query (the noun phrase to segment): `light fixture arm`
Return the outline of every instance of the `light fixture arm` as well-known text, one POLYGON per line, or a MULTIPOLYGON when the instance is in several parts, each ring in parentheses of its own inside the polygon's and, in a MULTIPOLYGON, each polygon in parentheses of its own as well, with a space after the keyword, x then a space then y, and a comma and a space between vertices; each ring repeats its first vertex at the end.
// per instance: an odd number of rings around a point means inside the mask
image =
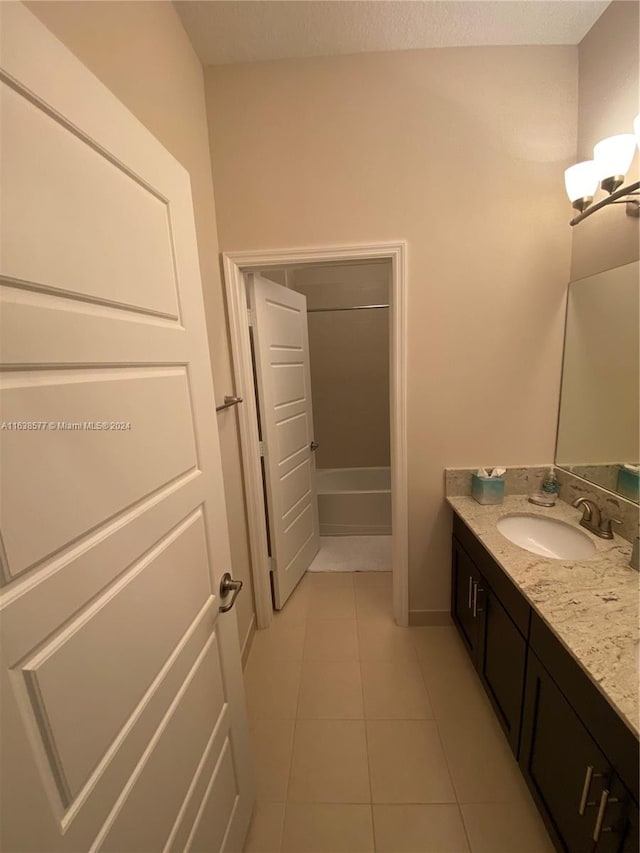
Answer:
MULTIPOLYGON (((619 189, 599 202, 589 207, 570 221, 571 227, 576 225, 600 209, 610 204, 625 200, 625 197, 636 194, 640 188, 640 180, 619 189)), ((635 199, 626 199, 630 205, 635 206, 635 212, 629 214, 635 216, 640 215, 640 202, 635 199)))

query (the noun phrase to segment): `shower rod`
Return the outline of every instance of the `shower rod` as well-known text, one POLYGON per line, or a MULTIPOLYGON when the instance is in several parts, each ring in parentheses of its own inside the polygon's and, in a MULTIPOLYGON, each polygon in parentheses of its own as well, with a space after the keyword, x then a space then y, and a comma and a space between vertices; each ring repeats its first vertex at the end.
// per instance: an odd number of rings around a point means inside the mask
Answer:
POLYGON ((323 312, 346 311, 358 310, 381 309, 389 308, 390 304, 373 304, 369 305, 362 305, 346 307, 328 308, 316 308, 308 309, 306 313, 319 313, 323 312))

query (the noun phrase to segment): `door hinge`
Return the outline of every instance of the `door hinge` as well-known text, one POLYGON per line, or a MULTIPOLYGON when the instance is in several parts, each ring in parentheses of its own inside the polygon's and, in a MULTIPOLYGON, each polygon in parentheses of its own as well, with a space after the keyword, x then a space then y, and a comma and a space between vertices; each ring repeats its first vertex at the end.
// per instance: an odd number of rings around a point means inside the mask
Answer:
POLYGON ((259 446, 259 453, 261 457, 265 457, 266 455, 266 449, 265 442, 261 440, 258 442, 259 446))
POLYGON ((247 316, 248 322, 249 327, 253 327, 255 324, 255 313, 253 309, 249 308, 247 312, 247 316))
POLYGON ((273 557, 269 556, 268 559, 268 565, 270 573, 275 571, 275 561, 273 557))

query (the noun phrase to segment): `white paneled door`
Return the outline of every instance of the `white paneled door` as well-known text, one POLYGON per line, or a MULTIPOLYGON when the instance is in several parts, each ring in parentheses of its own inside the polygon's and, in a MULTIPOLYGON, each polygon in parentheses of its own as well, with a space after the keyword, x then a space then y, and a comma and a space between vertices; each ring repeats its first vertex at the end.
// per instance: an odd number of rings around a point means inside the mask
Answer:
POLYGON ((261 429, 265 455, 264 474, 266 491, 275 607, 281 609, 319 550, 319 534, 314 455, 311 445, 313 440, 313 426, 306 303, 306 297, 254 274, 249 276, 249 298, 254 314, 253 333, 261 429))
POLYGON ((219 613, 221 576, 231 570, 219 448, 188 174, 102 84, 20 3, 0 3, 1 233, 0 463, 2 467, 0 522, 1 729, 0 848, 7 851, 198 851, 241 850, 252 807, 253 785, 235 612, 219 613))

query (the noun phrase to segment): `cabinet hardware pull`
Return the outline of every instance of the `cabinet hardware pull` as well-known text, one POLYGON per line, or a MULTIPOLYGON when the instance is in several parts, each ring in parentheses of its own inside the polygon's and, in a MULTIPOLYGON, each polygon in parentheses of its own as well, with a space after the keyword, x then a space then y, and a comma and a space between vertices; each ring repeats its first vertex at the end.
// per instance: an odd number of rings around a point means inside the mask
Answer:
POLYGON ((603 827, 603 824, 607 807, 609 803, 615 803, 620 802, 618 798, 610 797, 610 792, 608 789, 604 789, 602 793, 594 830, 593 837, 594 842, 598 842, 602 832, 608 832, 612 831, 612 827, 603 827))
POLYGON ((586 770, 582 794, 578 811, 579 815, 584 816, 587 804, 589 792, 593 776, 593 765, 588 765, 586 770))
POLYGON ((468 599, 468 609, 472 609, 472 593, 473 579, 470 575, 469 578, 468 599))
POLYGON ((601 832, 609 796, 610 792, 606 789, 603 789, 595 825, 593 836, 593 839, 596 843, 599 839, 601 832))
POLYGON ((477 614, 477 605, 478 587, 478 583, 474 581, 473 588, 473 617, 476 618, 477 614))

